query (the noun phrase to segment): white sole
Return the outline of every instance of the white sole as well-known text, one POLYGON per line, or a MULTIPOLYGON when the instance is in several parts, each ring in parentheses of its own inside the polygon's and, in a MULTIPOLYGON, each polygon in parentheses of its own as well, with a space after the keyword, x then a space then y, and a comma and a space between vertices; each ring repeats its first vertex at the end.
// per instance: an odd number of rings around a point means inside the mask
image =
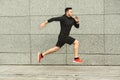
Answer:
POLYGON ((77 63, 82 64, 84 62, 77 62, 73 60, 74 63, 77 63))

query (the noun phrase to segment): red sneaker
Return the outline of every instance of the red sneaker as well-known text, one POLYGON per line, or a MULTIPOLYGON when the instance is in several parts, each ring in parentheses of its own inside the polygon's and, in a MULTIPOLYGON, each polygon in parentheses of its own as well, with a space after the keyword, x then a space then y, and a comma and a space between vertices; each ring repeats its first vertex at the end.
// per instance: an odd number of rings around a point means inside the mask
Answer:
POLYGON ((79 58, 74 58, 73 62, 78 63, 82 63, 84 61, 82 60, 78 57, 79 58))
POLYGON ((39 53, 38 51, 38 60, 39 64, 40 62, 43 57, 42 53, 39 53))

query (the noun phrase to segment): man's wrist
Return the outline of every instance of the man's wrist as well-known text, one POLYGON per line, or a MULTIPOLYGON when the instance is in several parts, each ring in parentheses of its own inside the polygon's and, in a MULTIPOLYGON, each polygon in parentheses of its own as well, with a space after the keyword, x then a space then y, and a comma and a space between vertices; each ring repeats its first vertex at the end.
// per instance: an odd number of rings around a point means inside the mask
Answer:
POLYGON ((47 21, 43 22, 46 24, 49 22, 47 21))

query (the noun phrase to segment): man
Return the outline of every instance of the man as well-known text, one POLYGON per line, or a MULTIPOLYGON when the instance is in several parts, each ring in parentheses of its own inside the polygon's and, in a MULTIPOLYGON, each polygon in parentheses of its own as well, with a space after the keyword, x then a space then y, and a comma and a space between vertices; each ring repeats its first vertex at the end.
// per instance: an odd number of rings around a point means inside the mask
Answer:
POLYGON ((57 17, 52 18, 40 24, 40 26, 41 30, 43 28, 49 23, 53 21, 60 21, 61 30, 59 36, 58 35, 58 40, 55 47, 52 48, 42 53, 38 53, 38 62, 42 61, 40 60, 44 58, 44 56, 57 51, 66 43, 70 45, 73 44, 74 46, 74 58, 73 62, 80 63, 81 63, 84 61, 80 59, 78 53, 79 41, 69 36, 71 29, 73 25, 77 28, 79 28, 79 20, 77 16, 74 18, 72 16, 73 12, 72 14, 72 8, 71 7, 67 7, 65 10, 65 14, 63 16, 57 17))

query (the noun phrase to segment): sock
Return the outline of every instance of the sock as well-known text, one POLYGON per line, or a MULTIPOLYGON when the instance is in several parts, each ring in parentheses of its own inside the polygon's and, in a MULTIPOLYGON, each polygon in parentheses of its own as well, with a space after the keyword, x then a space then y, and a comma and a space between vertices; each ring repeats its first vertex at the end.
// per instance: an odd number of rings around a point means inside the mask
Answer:
POLYGON ((41 57, 43 58, 44 57, 41 52, 41 57))
POLYGON ((80 57, 77 57, 73 59, 78 59, 80 57))

